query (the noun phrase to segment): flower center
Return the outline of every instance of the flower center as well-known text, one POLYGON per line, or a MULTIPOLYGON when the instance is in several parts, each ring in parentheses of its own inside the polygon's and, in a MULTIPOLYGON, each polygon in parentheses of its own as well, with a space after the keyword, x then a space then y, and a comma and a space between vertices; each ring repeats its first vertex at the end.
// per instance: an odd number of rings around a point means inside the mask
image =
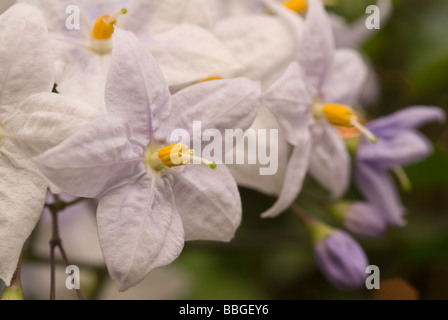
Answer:
POLYGON ((127 9, 124 8, 114 14, 110 15, 105 14, 100 16, 97 20, 94 26, 92 33, 92 48, 96 53, 102 54, 110 52, 112 48, 111 38, 114 31, 114 26, 117 22, 117 17, 127 13, 127 9))
POLYGON ((213 162, 199 157, 194 156, 194 150, 188 149, 187 145, 180 143, 175 144, 167 146, 162 148, 158 150, 154 147, 150 147, 146 152, 145 159, 145 163, 151 168, 157 171, 164 169, 166 167, 170 168, 185 165, 190 163, 194 161, 208 165, 211 169, 215 169, 217 165, 213 162))
POLYGON ((299 13, 307 9, 308 8, 308 4, 307 0, 285 0, 287 1, 283 1, 283 5, 287 8, 294 11, 299 13))
POLYGON ((328 121, 332 124, 336 126, 344 127, 349 128, 356 128, 368 138, 371 142, 376 143, 377 139, 373 133, 366 127, 360 123, 359 119, 355 112, 351 107, 344 105, 331 103, 325 104, 320 101, 320 99, 316 99, 313 105, 313 113, 316 118, 322 118, 324 115, 328 121))

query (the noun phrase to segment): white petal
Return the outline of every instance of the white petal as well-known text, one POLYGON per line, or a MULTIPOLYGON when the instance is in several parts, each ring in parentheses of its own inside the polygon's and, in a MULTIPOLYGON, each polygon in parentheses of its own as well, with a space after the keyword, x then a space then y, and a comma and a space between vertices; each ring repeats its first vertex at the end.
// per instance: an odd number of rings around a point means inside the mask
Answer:
POLYGON ((81 100, 90 105, 98 111, 104 114, 106 113, 105 97, 105 85, 111 58, 110 54, 99 55, 83 47, 68 45, 59 45, 58 46, 60 50, 58 56, 61 59, 57 62, 59 67, 56 81, 57 85, 56 89, 60 94, 81 100))
POLYGON ((80 101, 57 94, 51 93, 41 93, 30 97, 23 102, 11 115, 5 118, 2 122, 6 135, 10 138, 14 139, 15 143, 20 146, 29 157, 36 156, 55 146, 70 136, 98 114, 90 106, 80 101))
POLYGON ((0 278, 4 280, 7 286, 8 286, 15 271, 22 248, 25 242, 34 228, 41 214, 45 200, 46 194, 47 186, 43 178, 36 174, 36 170, 19 167, 16 162, 12 162, 6 157, 0 154, 0 177, 1 181, 0 188, 0 206, 2 209, 0 215, 0 278))
POLYGON ((53 80, 51 47, 49 45, 47 28, 40 12, 37 8, 23 4, 18 4, 13 6, 0 16, 0 105, 8 105, 15 106, 29 96, 35 93, 44 92, 51 92, 53 85, 53 80))
MULTIPOLYGON (((260 104, 260 89, 258 83, 244 78, 237 78, 228 80, 217 80, 200 83, 186 88, 180 91, 173 96, 173 107, 171 116, 165 127, 169 130, 180 128, 186 129, 190 133, 191 141, 195 138, 194 134, 201 135, 204 130, 211 129, 215 129, 220 131, 224 138, 226 129, 241 129, 244 131, 251 125, 257 114, 260 104), (193 127, 193 121, 201 121, 201 126, 202 132, 196 132, 193 127)), ((202 139, 199 135, 197 138, 202 139)))
POLYGON ((149 175, 145 175, 135 183, 125 185, 111 192, 100 200, 97 216, 100 242, 109 272, 117 284, 120 291, 125 290, 141 281, 145 275, 153 269, 171 263, 181 252, 184 242, 184 234, 181 218, 177 212, 170 183, 165 179, 159 178, 153 181, 149 175))
POLYGON ((149 43, 149 48, 160 66, 170 87, 190 84, 196 81, 200 81, 212 76, 231 77, 237 72, 241 70, 241 66, 235 59, 232 53, 209 32, 196 26, 190 25, 182 25, 154 35, 149 43))
POLYGON ((129 126, 120 119, 112 116, 95 119, 57 146, 34 158, 40 169, 45 176, 63 191, 72 195, 82 197, 96 197, 122 185, 126 184, 129 178, 139 176, 147 170, 142 160, 144 156, 144 149, 137 145, 130 133, 129 126))
POLYGON ((326 75, 325 80, 322 86, 322 94, 325 102, 334 103, 339 103, 351 105, 358 99, 367 77, 367 67, 361 55, 353 49, 340 49, 335 52, 333 61, 326 75))
POLYGON ((137 34, 142 35, 146 33, 152 34, 180 24, 188 24, 197 25, 208 29, 213 24, 213 8, 212 1, 208 0, 191 0, 187 1, 183 0, 133 0, 128 8, 128 13, 119 20, 118 25, 137 34))
POLYGON ((234 234, 240 223, 242 211, 240 198, 237 186, 232 176, 225 165, 219 165, 213 170, 201 164, 191 164, 184 167, 180 173, 174 176, 174 183, 173 188, 176 206, 181 216, 185 232, 185 240, 208 240, 229 241, 233 238, 234 234))
POLYGON ((329 19, 321 0, 309 0, 309 7, 305 22, 303 34, 298 53, 298 59, 305 71, 307 77, 306 80, 312 91, 312 95, 318 94, 333 59, 333 55, 335 50, 334 39, 329 19))
POLYGON ((169 115, 171 108, 171 96, 163 76, 155 60, 139 41, 134 34, 117 28, 113 35, 114 44, 112 58, 106 85, 106 103, 108 111, 113 114, 118 115, 132 125, 130 128, 134 137, 138 140, 141 145, 148 145, 153 131, 157 130, 161 122, 169 115))
POLYGON ((302 188, 303 182, 306 175, 310 159, 310 155, 312 144, 309 136, 304 138, 303 143, 295 147, 294 148, 289 159, 283 184, 280 194, 275 204, 269 209, 262 214, 262 217, 276 217, 288 208, 292 204, 299 194, 302 188))
POLYGON ((348 187, 350 179, 350 160, 348 152, 342 139, 334 128, 323 119, 322 122, 315 124, 312 128, 313 146, 310 163, 310 173, 315 179, 331 192, 332 197, 336 199, 342 196, 348 187))
POLYGON ((286 137, 289 143, 296 145, 301 142, 303 131, 308 131, 312 122, 311 109, 312 99, 307 87, 303 80, 303 74, 299 64, 293 62, 288 67, 283 75, 263 93, 263 100, 265 104, 272 112, 276 117, 285 132, 286 137))
MULTIPOLYGON (((263 141, 257 138, 257 148, 262 150, 268 154, 272 155, 272 161, 278 162, 278 171, 273 175, 260 175, 260 168, 267 167, 272 164, 262 165, 258 162, 255 164, 248 164, 247 160, 244 164, 227 164, 227 166, 237 182, 238 185, 254 189, 269 195, 279 195, 285 175, 290 148, 285 138, 284 132, 274 116, 266 107, 262 107, 249 130, 255 130, 257 133, 259 129, 266 129, 268 133, 272 130, 278 130, 278 141, 272 141, 268 138, 263 141), (277 154, 273 151, 277 149, 277 154)), ((232 151, 235 154, 244 154, 244 158, 247 159, 248 151, 247 142, 243 145, 238 143, 232 151)))
POLYGON ((265 87, 281 75, 288 64, 294 60, 296 52, 296 37, 287 24, 283 22, 278 18, 266 15, 251 15, 249 16, 241 16, 231 17, 221 21, 215 26, 214 33, 226 46, 235 56, 238 62, 245 68, 241 74, 253 80, 262 80, 265 87))

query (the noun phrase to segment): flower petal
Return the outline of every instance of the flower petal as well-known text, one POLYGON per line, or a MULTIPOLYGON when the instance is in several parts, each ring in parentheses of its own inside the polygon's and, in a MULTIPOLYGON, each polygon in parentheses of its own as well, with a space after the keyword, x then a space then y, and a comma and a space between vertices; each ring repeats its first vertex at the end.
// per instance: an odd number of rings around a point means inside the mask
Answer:
POLYGON ((241 70, 241 66, 235 59, 232 53, 209 32, 199 27, 192 25, 180 25, 154 35, 149 43, 149 48, 163 72, 169 86, 177 86, 188 85, 194 82, 203 80, 212 76, 231 77, 237 72, 241 70))
POLYGON ((2 182, 0 185, 0 206, 2 209, 0 216, 0 278, 4 280, 6 285, 9 286, 12 277, 16 269, 18 261, 23 245, 31 233, 40 217, 44 204, 46 196, 47 185, 42 177, 35 170, 17 166, 16 162, 12 161, 3 155, 0 155, 0 178, 2 182))
POLYGON ((112 61, 110 66, 106 84, 106 103, 108 111, 124 119, 129 123, 132 134, 141 146, 148 146, 152 132, 156 130, 159 126, 170 113, 171 105, 171 96, 165 81, 163 75, 154 59, 138 40, 134 34, 116 28, 113 37, 113 48, 112 61))
POLYGON ((311 111, 311 107, 312 99, 303 80, 302 71, 298 63, 292 62, 288 67, 282 77, 279 79, 264 92, 262 97, 263 101, 276 117, 283 130, 284 130, 287 141, 293 145, 296 145, 301 142, 301 138, 304 130, 308 131, 312 122, 311 111))
MULTIPOLYGON (((265 107, 261 107, 258 114, 249 130, 254 130, 258 133, 260 129, 269 132, 272 130, 278 130, 278 140, 271 141, 270 138, 262 140, 257 135, 257 148, 262 150, 270 155, 271 163, 263 164, 258 163, 254 164, 250 164, 247 162, 243 164, 226 164, 232 174, 239 185, 257 190, 266 194, 278 196, 282 187, 290 151, 290 147, 285 138, 283 130, 272 113, 265 107), (271 165, 275 166, 274 161, 278 162, 277 171, 274 175, 261 175, 260 169, 271 165)), ((243 154, 246 160, 249 150, 248 146, 245 142, 244 144, 237 144, 231 152, 236 155, 243 154)))
POLYGON ((403 131, 388 139, 379 139, 376 144, 364 143, 358 150, 357 155, 358 161, 369 162, 382 168, 393 168, 397 166, 406 166, 420 161, 432 153, 433 148, 430 142, 423 135, 418 132, 408 131, 403 131))
POLYGON ((358 98, 360 94, 367 77, 367 67, 359 53, 354 50, 348 49, 340 49, 335 52, 333 61, 326 75, 322 88, 322 93, 323 97, 326 102, 346 104, 347 105, 352 105, 358 98))
POLYGON ((149 1, 145 0, 133 0, 128 7, 128 14, 120 18, 118 25, 124 29, 132 31, 137 34, 141 34, 148 33, 152 34, 180 24, 188 24, 197 25, 206 28, 212 27, 213 19, 213 1, 205 0, 191 0, 187 1, 181 0, 153 0, 149 1))
POLYGON ((39 10, 32 6, 24 4, 18 4, 13 6, 0 16, 0 62, 0 105, 6 105, 15 106, 29 96, 36 93, 43 92, 51 92, 54 82, 53 78, 51 49, 48 39, 48 33, 45 22, 39 10))
POLYGON ((310 174, 321 184, 331 192, 332 197, 336 199, 340 197, 344 194, 348 187, 350 179, 350 160, 348 152, 342 139, 331 125, 327 122, 322 120, 322 122, 318 123, 312 127, 313 145, 313 149, 311 154, 310 167, 310 174))
POLYGON ((203 165, 197 164, 192 164, 187 166, 178 174, 174 176, 174 182, 173 189, 175 196, 176 207, 180 214, 182 219, 185 232, 185 240, 207 240, 230 241, 233 237, 236 230, 240 224, 242 211, 240 198, 237 186, 232 176, 225 165, 219 165, 213 170, 203 165))
POLYGON ((376 135, 382 138, 394 136, 398 131, 417 128, 427 123, 437 121, 441 123, 445 122, 446 117, 444 112, 441 108, 426 106, 413 106, 398 111, 388 116, 382 117, 369 123, 368 128, 376 135))
POLYGON ((309 163, 311 150, 311 139, 309 138, 304 140, 302 144, 294 148, 289 159, 281 192, 275 204, 261 215, 264 218, 268 217, 272 218, 277 216, 285 210, 292 204, 299 194, 303 184, 304 179, 306 175, 309 163))
POLYGON ((29 157, 36 156, 55 146, 75 132, 98 114, 92 107, 78 100, 52 93, 41 93, 32 96, 27 99, 15 109, 13 113, 4 119, 2 123, 5 133, 8 137, 13 139, 29 157))
POLYGON ((298 59, 305 71, 307 82, 312 91, 312 97, 318 94, 324 82, 327 72, 331 66, 335 49, 334 44, 333 33, 330 22, 321 0, 309 0, 309 7, 305 22, 304 30, 304 34, 301 41, 298 53, 298 59))
POLYGON ((145 275, 153 269, 171 263, 181 252, 184 242, 184 234, 181 217, 177 211, 174 201, 172 188, 168 180, 160 178, 153 180, 150 175, 146 174, 136 181, 114 190, 100 200, 97 214, 100 243, 110 275, 116 281, 120 292, 125 290, 141 281, 145 275))
POLYGON ((106 193, 110 190, 125 184, 129 178, 142 175, 146 170, 143 160, 144 150, 137 145, 130 133, 129 125, 118 118, 110 116, 94 120, 57 146, 34 158, 42 172, 51 181, 65 192, 75 196, 84 197, 96 197, 106 193))
POLYGON ((387 172, 365 163, 358 161, 355 168, 355 181, 357 186, 364 196, 369 202, 377 207, 387 223, 396 226, 401 226, 405 224, 403 217, 404 213, 404 209, 395 186, 391 178, 387 172))
MULTIPOLYGON (((201 121, 201 130, 214 129, 221 131, 223 138, 227 129, 242 129, 244 132, 252 124, 258 112, 260 105, 260 89, 258 83, 244 78, 237 78, 235 79, 209 81, 197 84, 186 88, 180 91, 173 96, 173 105, 172 114, 169 121, 166 125, 166 129, 170 130, 180 128, 186 129, 190 134, 191 141, 198 135, 202 135, 202 132, 196 132, 193 129, 193 121, 201 121)), ((202 138, 198 136, 199 140, 202 138)))
POLYGON ((281 19, 263 14, 259 15, 246 15, 231 17, 218 22, 213 31, 216 36, 235 56, 237 60, 244 68, 240 74, 250 79, 263 81, 265 87, 280 76, 291 61, 295 58, 296 50, 296 40, 288 25, 282 22, 281 19))

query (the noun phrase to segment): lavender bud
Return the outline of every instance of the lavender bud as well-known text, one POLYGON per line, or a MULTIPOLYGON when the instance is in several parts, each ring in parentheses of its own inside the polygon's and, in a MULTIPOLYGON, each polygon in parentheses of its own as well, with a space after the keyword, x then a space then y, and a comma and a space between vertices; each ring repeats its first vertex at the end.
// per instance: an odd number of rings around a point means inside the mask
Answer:
POLYGON ((339 230, 334 230, 333 232, 316 243, 315 248, 315 255, 317 264, 330 283, 337 287, 342 289, 351 290, 359 288, 365 284, 366 274, 366 269, 368 265, 368 260, 361 246, 346 232, 339 230))
POLYGON ((349 230, 355 234, 362 237, 370 238, 379 237, 386 231, 387 225, 377 207, 365 202, 354 202, 349 207, 345 216, 344 222, 344 226, 349 230))

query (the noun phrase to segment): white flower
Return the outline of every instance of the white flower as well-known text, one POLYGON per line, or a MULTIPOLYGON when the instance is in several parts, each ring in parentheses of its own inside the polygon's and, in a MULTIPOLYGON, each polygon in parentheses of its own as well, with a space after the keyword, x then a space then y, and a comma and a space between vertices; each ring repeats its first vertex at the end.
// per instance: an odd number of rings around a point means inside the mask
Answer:
POLYGON ((41 8, 46 19, 57 55, 56 64, 56 76, 57 90, 62 94, 82 99, 88 103, 104 111, 104 85, 110 60, 110 53, 112 49, 112 35, 115 24, 121 28, 135 33, 147 46, 158 62, 169 85, 174 87, 183 86, 218 74, 229 75, 240 69, 233 57, 210 32, 199 26, 209 24, 210 17, 206 14, 207 3, 202 0, 187 1, 179 0, 140 0, 110 1, 106 3, 100 0, 78 1, 65 0, 55 1, 49 6, 47 0, 22 0, 34 4, 41 8), (67 14, 65 8, 75 3, 80 11, 80 29, 67 30, 66 25, 67 14))
POLYGON ((219 80, 201 83, 187 88, 172 96, 154 59, 137 40, 133 34, 117 29, 114 36, 114 50, 106 88, 106 102, 109 114, 90 123, 59 145, 36 158, 40 168, 48 178, 64 191, 75 196, 100 198, 97 214, 100 243, 111 276, 117 283, 120 291, 137 284, 152 269, 169 264, 180 254, 185 240, 199 239, 229 241, 240 223, 241 207, 237 186, 226 167, 219 165, 214 171, 206 166, 193 164, 177 166, 170 158, 173 153, 187 163, 193 160, 192 150, 181 144, 170 144, 169 135, 174 128, 183 128, 192 134, 192 124, 194 120, 202 121, 203 127, 214 128, 221 131, 231 128, 247 128, 253 120, 258 110, 260 91, 258 84, 246 79, 219 80))
POLYGON ((0 16, 0 181, 0 277, 8 286, 15 270, 22 247, 33 229, 40 216, 44 203, 48 184, 30 158, 57 144, 94 115, 85 104, 51 93, 53 82, 51 47, 47 38, 48 34, 43 18, 38 10, 28 5, 18 4, 10 8, 0 16))

